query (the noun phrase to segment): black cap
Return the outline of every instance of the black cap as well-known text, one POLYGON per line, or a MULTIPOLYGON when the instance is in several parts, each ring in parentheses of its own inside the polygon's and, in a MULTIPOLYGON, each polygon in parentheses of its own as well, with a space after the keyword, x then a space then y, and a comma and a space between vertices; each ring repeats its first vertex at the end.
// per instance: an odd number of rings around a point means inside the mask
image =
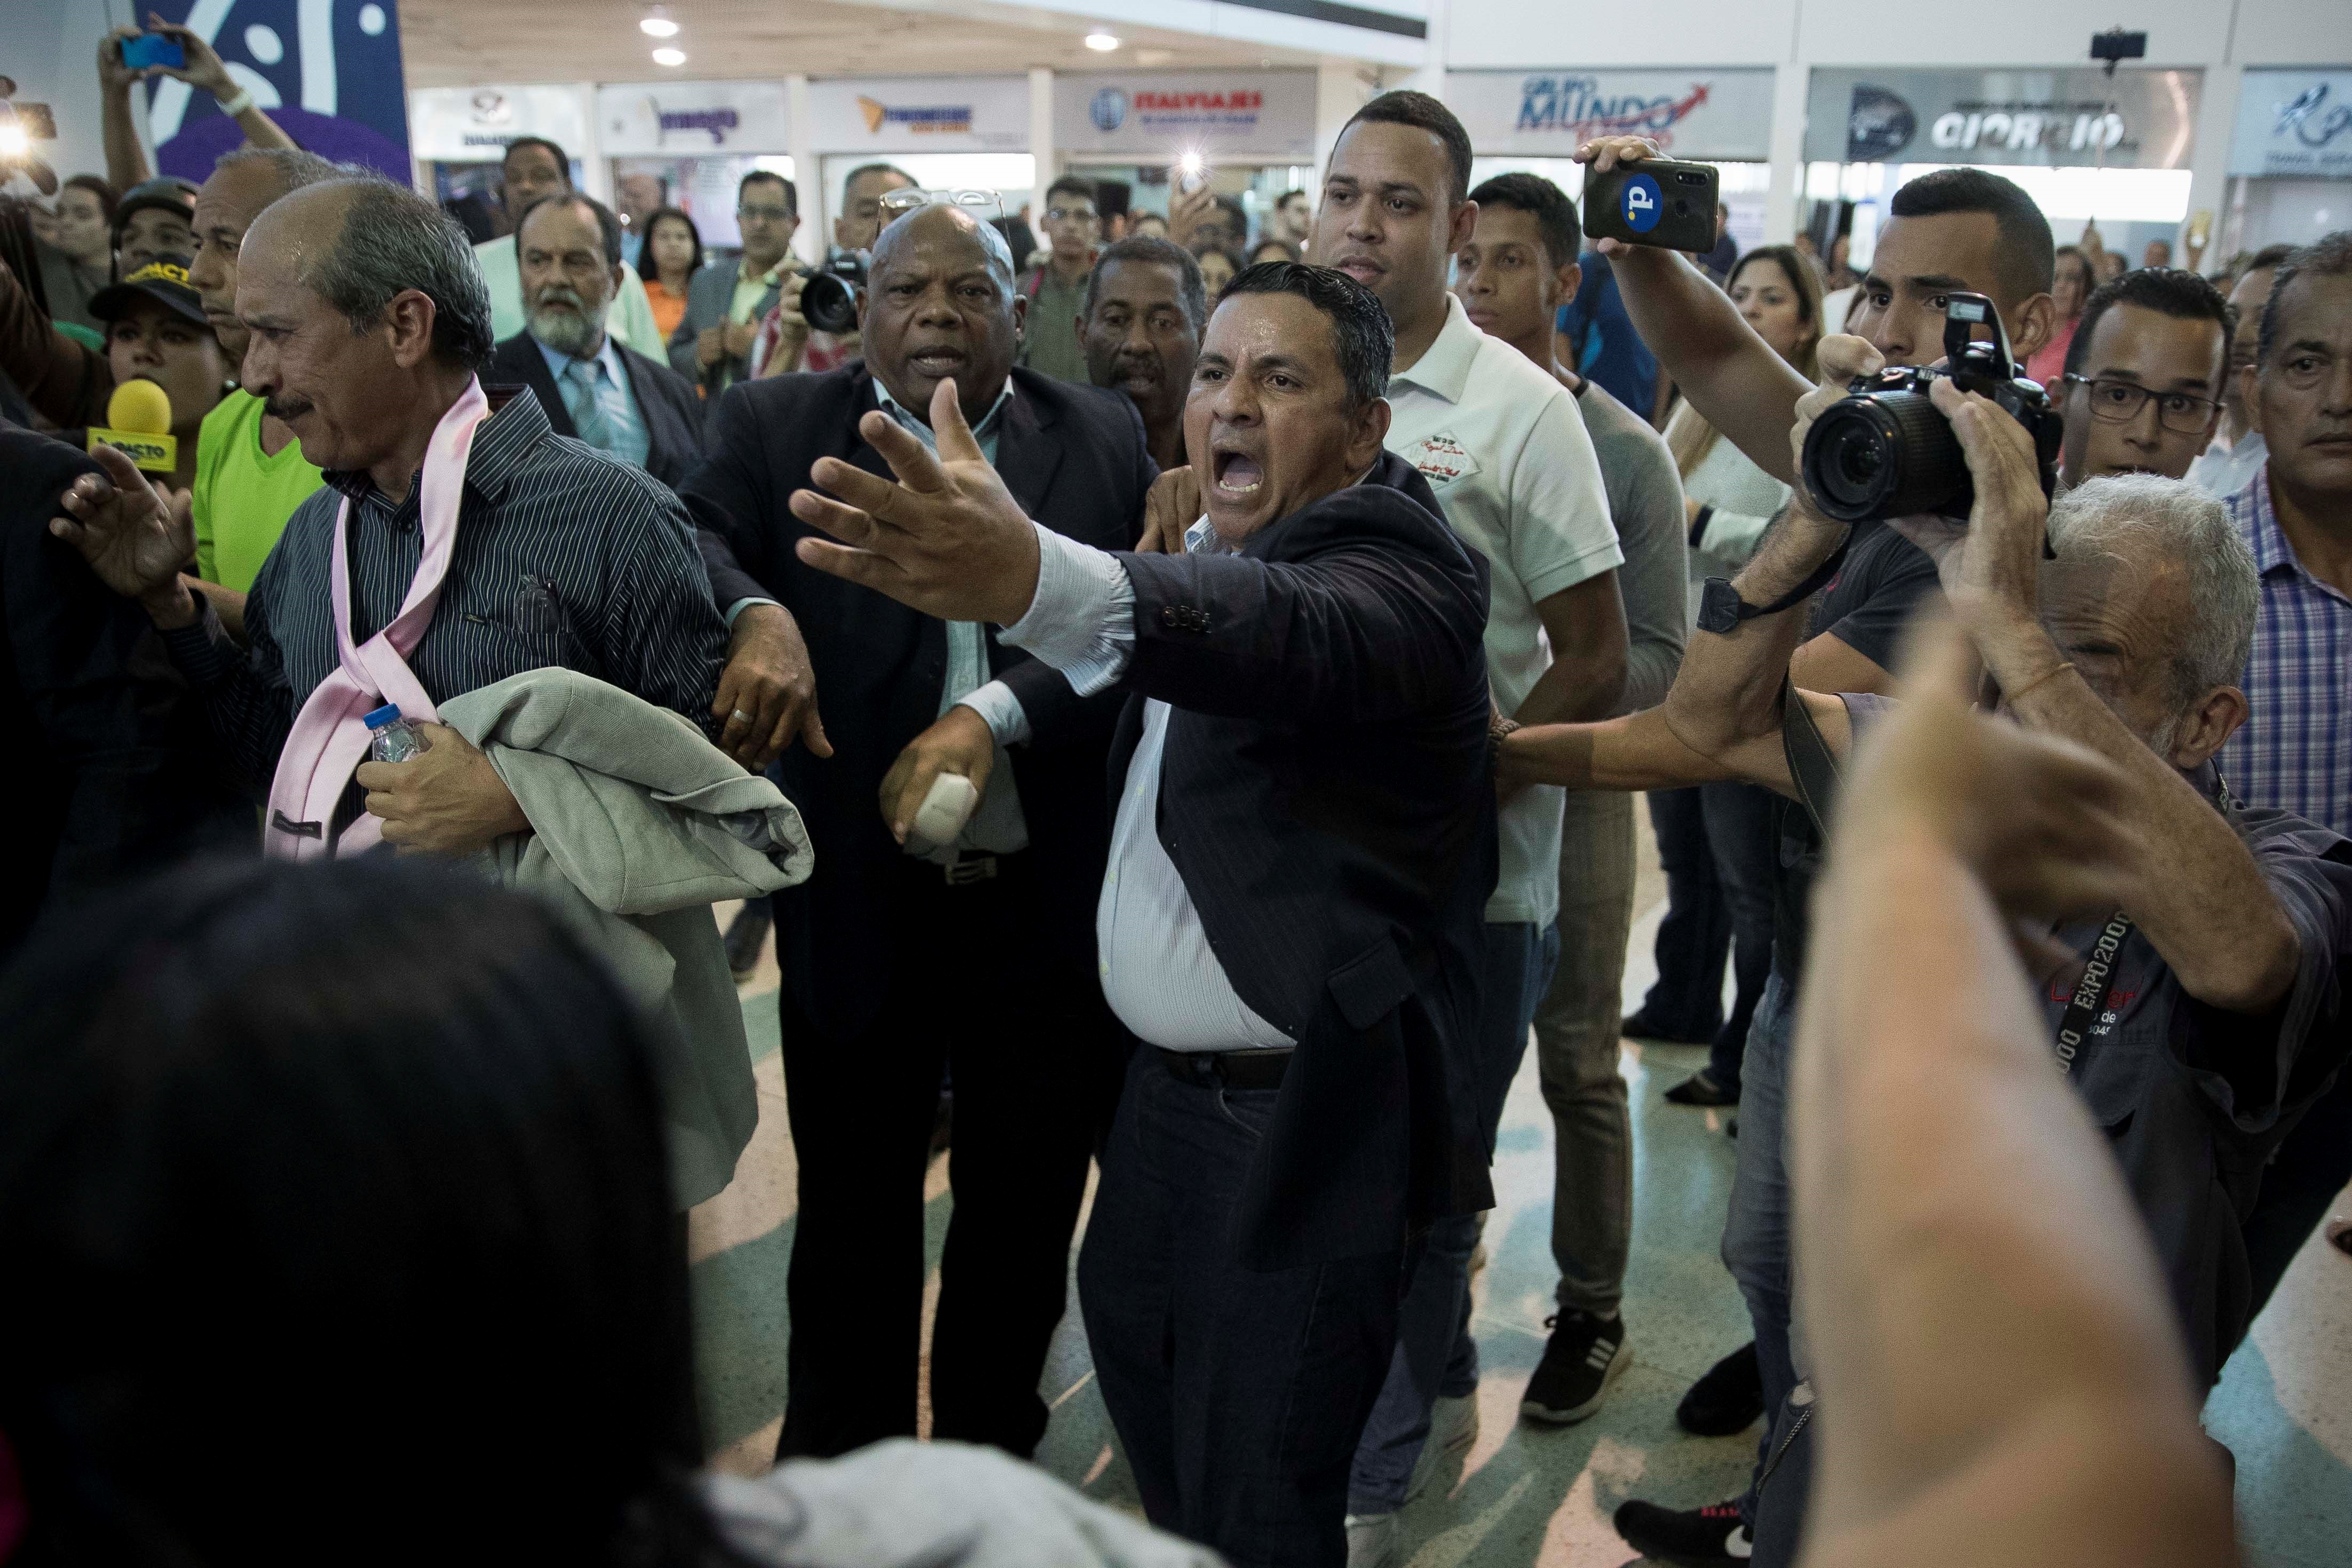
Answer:
POLYGON ((125 314, 138 300, 154 300, 198 326, 209 326, 200 298, 188 281, 188 258, 164 256, 139 268, 130 276, 97 292, 89 302, 89 313, 101 321, 110 322, 125 314))
POLYGON ((133 184, 119 200, 112 222, 113 237, 118 247, 130 217, 138 211, 149 208, 170 209, 192 223, 197 187, 192 182, 173 176, 160 176, 133 184))

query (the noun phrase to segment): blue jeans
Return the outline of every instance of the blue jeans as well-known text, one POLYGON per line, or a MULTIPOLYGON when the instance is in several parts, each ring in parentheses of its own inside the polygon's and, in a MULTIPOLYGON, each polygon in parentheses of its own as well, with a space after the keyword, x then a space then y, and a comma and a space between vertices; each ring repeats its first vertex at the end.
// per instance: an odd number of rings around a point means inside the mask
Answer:
POLYGON ((1676 1039, 1696 1040, 1710 1037, 1722 1024, 1720 995, 1723 965, 1732 938, 1731 908, 1723 894, 1706 830, 1700 787, 1650 791, 1647 799, 1667 889, 1667 905, 1653 946, 1659 973, 1639 1009, 1654 1028, 1676 1039))
MULTIPOLYGON (((1476 1215, 1440 1217, 1430 1226, 1424 1251, 1408 1283, 1399 1319, 1397 1342, 1380 1395, 1358 1446, 1349 1489, 1349 1513, 1387 1513, 1402 1506, 1413 1467, 1430 1433, 1434 1400, 1475 1392, 1478 1375, 1475 1344, 1469 1332, 1470 1300, 1468 1262, 1479 1236, 1476 1215)), ((1486 965, 1481 1015, 1470 1046, 1481 1131, 1491 1157, 1506 1098, 1528 1041, 1532 1017, 1559 954, 1557 925, 1538 928, 1530 922, 1489 922, 1486 927, 1486 965)))
POLYGON ((1755 1564, 1792 1564, 1802 1527, 1810 1479, 1811 1429, 1791 1443, 1797 1418, 1791 1398, 1805 1373, 1801 1326, 1794 1321, 1792 1282, 1792 1196, 1785 1144, 1790 1062, 1797 1014, 1783 976, 1772 973, 1754 1016, 1744 1067, 1738 1162, 1721 1254, 1747 1301, 1755 1331, 1767 1421, 1756 1470, 1759 1479, 1784 1445, 1788 1447, 1762 1489, 1752 1484, 1741 1505, 1755 1531, 1755 1564))
POLYGON ((1722 903, 1728 909, 1731 924, 1731 959, 1735 980, 1735 1001, 1713 1037, 1707 1071, 1714 1082, 1733 1092, 1741 1090, 1744 1053, 1755 1010, 1771 970, 1774 927, 1774 893, 1779 837, 1774 823, 1774 795, 1759 786, 1738 782, 1723 782, 1699 786, 1706 835, 1713 856, 1722 903))
POLYGON ((1233 1224, 1243 1185, 1278 1093, 1176 1081, 1153 1048, 1132 1053, 1077 1270, 1081 1308, 1102 1394, 1151 1522, 1214 1548, 1238 1568, 1345 1564, 1344 1521, 1350 1459, 1390 1362, 1406 1262, 1403 1239, 1390 1252, 1273 1271, 1245 1270, 1233 1258, 1233 1224))

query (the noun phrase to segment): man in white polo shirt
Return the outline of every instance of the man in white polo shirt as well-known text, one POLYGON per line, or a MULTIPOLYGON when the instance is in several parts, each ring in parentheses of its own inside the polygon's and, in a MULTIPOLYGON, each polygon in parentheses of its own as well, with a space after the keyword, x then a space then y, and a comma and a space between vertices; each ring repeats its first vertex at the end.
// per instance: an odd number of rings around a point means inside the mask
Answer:
MULTIPOLYGON (((1447 108, 1425 94, 1399 90, 1372 100, 1341 131, 1328 168, 1309 253, 1373 289, 1390 313, 1397 337, 1387 447, 1426 476, 1454 531, 1486 557, 1493 574, 1486 649, 1495 704, 1507 719, 1538 723, 1612 712, 1624 679, 1628 635, 1615 573, 1622 559, 1591 443, 1570 392, 1503 342, 1478 331, 1447 288, 1449 258, 1471 238, 1477 208, 1466 200, 1471 154, 1466 132, 1447 108)), ((1468 1259, 1477 1238, 1475 1220, 1437 1221, 1403 1302, 1395 1363, 1359 1449, 1350 1485, 1350 1565, 1385 1563, 1398 1555, 1397 1511, 1444 1456, 1465 1446, 1475 1430, 1475 1349, 1468 1335, 1468 1259)), ((1533 788, 1506 799, 1500 820, 1500 876, 1486 912, 1487 962, 1482 1017, 1466 1063, 1490 1151, 1503 1104, 1556 959, 1562 792, 1533 788)))

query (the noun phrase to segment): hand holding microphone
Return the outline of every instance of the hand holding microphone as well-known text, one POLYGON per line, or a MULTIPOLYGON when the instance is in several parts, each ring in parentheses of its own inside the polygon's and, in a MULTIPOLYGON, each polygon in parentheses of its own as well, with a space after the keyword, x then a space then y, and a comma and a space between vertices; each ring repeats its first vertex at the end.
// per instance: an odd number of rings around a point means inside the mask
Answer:
POLYGON ((102 446, 124 452, 140 469, 168 474, 177 468, 177 455, 170 399, 160 385, 145 379, 135 379, 118 384, 109 402, 106 427, 92 427, 87 431, 87 448, 95 455, 102 446))

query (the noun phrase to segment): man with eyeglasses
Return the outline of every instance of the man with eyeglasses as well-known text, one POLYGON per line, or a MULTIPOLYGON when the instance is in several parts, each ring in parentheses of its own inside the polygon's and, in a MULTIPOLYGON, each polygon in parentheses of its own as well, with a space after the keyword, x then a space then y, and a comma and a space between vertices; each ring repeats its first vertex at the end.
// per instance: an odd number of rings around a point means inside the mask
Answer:
MULTIPOLYGON (((743 247, 737 259, 708 264, 691 279, 686 313, 667 344, 671 368, 702 384, 711 395, 759 372, 753 353, 762 320, 781 304, 795 304, 803 280, 789 247, 799 225, 796 186, 779 174, 755 169, 740 182, 736 216, 743 247)), ((808 328, 793 310, 773 353, 796 358, 806 347, 808 328)))
POLYGON ((2212 284, 2194 272, 2143 268, 2099 288, 2087 300, 2066 358, 2065 373, 2047 388, 2065 415, 2061 478, 2069 487, 2093 478, 2140 472, 2180 479, 2210 442, 2219 417, 2233 319, 2230 304, 2212 284))
POLYGON ((1054 182, 1047 191, 1045 226, 1048 247, 1048 260, 1023 277, 1020 291, 1030 300, 1017 363, 1056 380, 1086 384, 1091 381, 1085 350, 1076 325, 1084 311, 1100 226, 1095 183, 1080 176, 1066 175, 1054 182))

